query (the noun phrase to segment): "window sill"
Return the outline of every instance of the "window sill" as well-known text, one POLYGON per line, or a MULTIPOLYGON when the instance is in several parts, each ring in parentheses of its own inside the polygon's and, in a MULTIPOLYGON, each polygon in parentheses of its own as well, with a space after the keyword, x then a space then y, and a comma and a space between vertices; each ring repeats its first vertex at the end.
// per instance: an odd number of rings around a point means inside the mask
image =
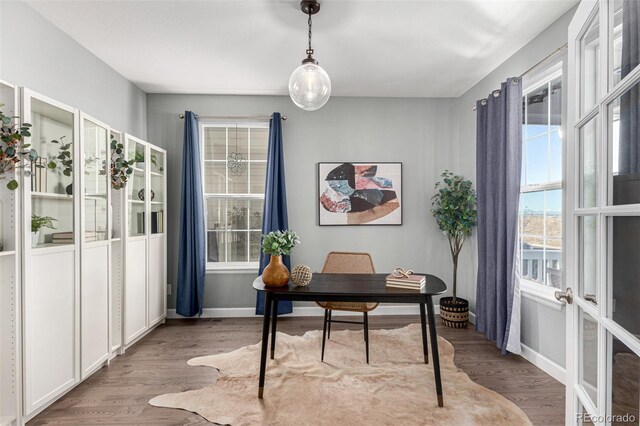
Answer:
POLYGON ((555 291, 559 289, 553 287, 549 287, 539 283, 519 277, 518 278, 522 297, 527 298, 534 301, 562 312, 566 303, 558 301, 555 297, 555 291))
POLYGON ((247 263, 232 265, 234 264, 213 264, 209 263, 206 267, 206 274, 251 274, 258 275, 259 264, 256 262, 254 263, 247 263))

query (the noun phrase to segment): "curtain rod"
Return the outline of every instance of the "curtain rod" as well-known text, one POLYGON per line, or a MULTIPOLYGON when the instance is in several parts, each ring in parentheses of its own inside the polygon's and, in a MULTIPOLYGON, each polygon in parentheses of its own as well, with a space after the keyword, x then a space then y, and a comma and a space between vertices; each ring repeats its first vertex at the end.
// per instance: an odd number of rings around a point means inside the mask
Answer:
MULTIPOLYGON (((273 116, 215 116, 200 116, 196 114, 196 117, 207 119, 212 119, 235 120, 246 120, 250 119, 259 120, 269 120, 273 116)), ((185 115, 181 113, 177 115, 180 119, 184 119, 185 115)), ((287 116, 281 115, 281 120, 287 120, 287 116)))
MULTIPOLYGON (((568 45, 569 44, 565 43, 541 60, 532 66, 520 75, 519 78, 522 78, 527 74, 549 59, 561 52, 562 52, 568 49, 568 45)), ((472 109, 473 109, 474 112, 476 110, 476 106, 474 105, 472 109)), ((499 88, 498 90, 492 92, 492 93, 499 92, 500 92, 499 88)))

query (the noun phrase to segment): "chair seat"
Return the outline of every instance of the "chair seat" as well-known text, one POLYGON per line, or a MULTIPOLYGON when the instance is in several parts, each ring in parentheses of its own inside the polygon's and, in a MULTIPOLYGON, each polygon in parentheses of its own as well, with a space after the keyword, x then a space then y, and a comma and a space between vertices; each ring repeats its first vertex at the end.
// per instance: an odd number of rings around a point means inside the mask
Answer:
POLYGON ((371 311, 377 307, 379 303, 359 302, 315 302, 324 309, 357 312, 367 312, 371 311))

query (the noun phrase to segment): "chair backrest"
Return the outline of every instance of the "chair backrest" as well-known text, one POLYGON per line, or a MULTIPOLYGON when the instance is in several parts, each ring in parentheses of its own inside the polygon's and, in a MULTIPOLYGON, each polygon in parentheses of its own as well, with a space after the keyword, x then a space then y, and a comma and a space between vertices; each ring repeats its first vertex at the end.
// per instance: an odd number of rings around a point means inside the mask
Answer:
POLYGON ((349 252, 330 252, 327 256, 322 271, 324 273, 352 273, 356 274, 375 273, 375 271, 371 256, 367 253, 349 252))

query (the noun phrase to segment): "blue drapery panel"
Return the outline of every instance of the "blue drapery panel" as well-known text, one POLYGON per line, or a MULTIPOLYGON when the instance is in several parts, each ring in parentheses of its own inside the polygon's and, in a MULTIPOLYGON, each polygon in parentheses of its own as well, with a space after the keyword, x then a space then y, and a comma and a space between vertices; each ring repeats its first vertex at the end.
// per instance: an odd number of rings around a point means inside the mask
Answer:
POLYGON ((516 286, 515 273, 515 264, 517 240, 518 208, 521 176, 522 87, 520 78, 512 78, 503 83, 500 90, 493 93, 485 100, 477 101, 477 159, 478 227, 478 266, 476 308, 476 329, 485 334, 488 339, 496 342, 496 346, 504 352, 520 353, 520 311, 519 292, 516 286))
POLYGON ((184 135, 182 173, 182 181, 180 229, 176 312, 182 316, 189 317, 202 314, 202 306, 206 264, 205 259, 205 225, 204 215, 200 145, 196 115, 190 111, 186 111, 184 121, 184 135))
MULTIPOLYGON (((262 233, 266 234, 273 231, 288 229, 288 220, 286 196, 285 173, 282 133, 281 114, 275 111, 271 117, 270 121, 265 194, 263 213, 262 233)), ((257 294, 256 307, 256 314, 261 316, 264 312, 264 294, 260 290, 257 294)), ((292 305, 290 301, 278 302, 278 314, 292 313, 292 305)), ((259 273, 260 275, 269 262, 271 256, 261 253, 259 273)), ((287 268, 291 269, 289 256, 283 256, 283 261, 287 268)))

